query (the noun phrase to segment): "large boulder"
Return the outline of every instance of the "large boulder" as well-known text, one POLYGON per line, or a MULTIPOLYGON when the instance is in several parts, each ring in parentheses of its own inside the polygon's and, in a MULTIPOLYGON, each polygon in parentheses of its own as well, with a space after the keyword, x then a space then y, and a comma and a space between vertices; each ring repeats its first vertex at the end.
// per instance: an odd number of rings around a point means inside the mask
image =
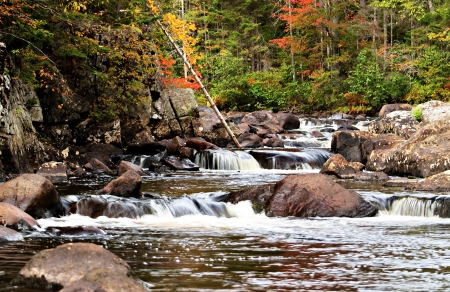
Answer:
POLYGON ((0 186, 0 202, 8 203, 17 207, 35 218, 49 217, 58 215, 64 213, 61 205, 59 196, 53 184, 45 178, 36 174, 24 174, 1 185, 0 186))
POLYGON ((250 113, 246 114, 242 120, 242 123, 248 124, 251 133, 254 133, 261 137, 264 137, 269 134, 275 134, 280 133, 285 131, 278 121, 271 112, 265 111, 257 111, 250 113))
POLYGON ((114 196, 123 197, 138 197, 136 198, 142 197, 141 189, 142 179, 140 175, 133 170, 129 170, 123 174, 123 175, 107 184, 106 186, 97 192, 97 194, 109 194, 114 196))
POLYGON ((67 291, 109 291, 113 292, 124 291, 147 291, 144 287, 138 280, 134 278, 133 273, 129 265, 119 257, 100 246, 90 243, 67 243, 52 249, 43 250, 32 257, 28 263, 21 270, 17 276, 13 281, 14 285, 23 284, 30 287, 67 291))
POLYGON ((332 136, 331 147, 331 151, 335 153, 340 154, 349 162, 363 162, 362 144, 366 141, 369 135, 370 134, 366 132, 356 131, 343 130, 334 132, 332 136))
POLYGON ((8 226, 15 229, 30 229, 35 227, 39 227, 38 222, 28 214, 16 207, 8 203, 0 202, 0 224, 4 226, 8 226))
POLYGON ((392 133, 397 135, 405 139, 409 139, 417 130, 419 123, 410 111, 394 111, 372 122, 369 126, 369 131, 372 133, 379 134, 392 133))
POLYGON ((232 192, 228 195, 224 201, 229 203, 236 204, 242 201, 250 200, 255 213, 260 213, 264 211, 265 206, 266 202, 272 193, 273 187, 269 186, 263 187, 256 187, 248 189, 232 192))
POLYGON ((421 119, 423 123, 428 123, 437 121, 442 120, 440 121, 450 120, 450 103, 446 103, 441 101, 434 100, 418 105, 421 110, 421 119))
POLYGON ((411 111, 411 110, 413 107, 411 105, 407 104, 385 104, 381 109, 378 115, 379 117, 383 117, 387 115, 392 112, 397 111, 411 111))
MULTIPOLYGON (((251 133, 244 133, 238 137, 238 141, 243 148, 257 148, 262 146, 263 139, 259 136, 255 134, 251 133)), ((232 147, 231 143, 229 146, 231 146, 232 147)))
POLYGON ((278 121, 281 127, 285 130, 289 130, 298 129, 300 126, 300 121, 298 117, 290 113, 286 113, 280 112, 275 114, 274 115, 274 116, 278 121))
POLYGON ((427 177, 450 169, 450 153, 448 150, 450 147, 450 120, 438 120, 440 121, 430 122, 425 124, 409 139, 396 147, 385 150, 373 151, 370 156, 366 165, 366 170, 377 171, 382 171, 390 175, 396 175, 422 177, 427 177))
POLYGON ((426 178, 412 185, 409 185, 405 188, 409 189, 413 189, 421 191, 445 192, 446 192, 450 191, 450 170, 448 170, 441 173, 436 174, 426 178))
POLYGON ((300 174, 298 175, 290 175, 276 183, 272 194, 267 202, 266 209, 267 216, 274 217, 278 216, 283 217, 291 216, 304 218, 313 217, 366 217, 373 216, 377 213, 378 209, 370 203, 364 200, 362 196, 353 191, 350 191, 338 184, 329 176, 321 174, 300 174))

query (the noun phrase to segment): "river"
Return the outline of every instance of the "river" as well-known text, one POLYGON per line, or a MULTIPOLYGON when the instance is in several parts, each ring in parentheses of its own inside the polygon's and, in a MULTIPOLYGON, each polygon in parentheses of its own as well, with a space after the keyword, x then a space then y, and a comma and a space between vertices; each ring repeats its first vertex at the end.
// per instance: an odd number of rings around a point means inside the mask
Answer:
MULTIPOLYGON (((67 242, 91 242, 101 245, 125 260, 141 280, 149 284, 153 291, 450 291, 450 219, 437 217, 433 212, 437 199, 447 195, 407 192, 398 188, 388 188, 376 183, 341 182, 346 188, 353 189, 367 198, 386 207, 374 218, 316 218, 308 219, 286 218, 269 218, 262 214, 255 214, 249 202, 242 202, 236 205, 219 203, 214 200, 227 192, 255 186, 272 185, 287 174, 318 172, 318 168, 305 166, 302 161, 295 169, 214 170, 202 169, 198 172, 179 172, 145 177, 142 189, 146 193, 168 196, 172 205, 159 208, 152 214, 144 215, 137 219, 101 217, 94 219, 76 214, 64 217, 37 220, 47 232, 27 232, 23 241, 0 244, 0 291, 39 291, 19 286, 12 286, 10 282, 33 255, 41 250, 54 247, 67 242), (55 235, 59 228, 90 225, 106 231, 104 235, 68 236, 55 235), (227 215, 219 217, 199 212, 199 204, 207 206, 223 205, 227 215), (174 209, 181 210, 189 215, 174 215, 174 209), (395 197, 395 203, 385 203, 395 197)), ((76 181, 56 186, 61 196, 90 195, 105 185, 112 178, 105 176, 94 180, 76 181)), ((311 152, 323 154, 326 143, 311 152)))

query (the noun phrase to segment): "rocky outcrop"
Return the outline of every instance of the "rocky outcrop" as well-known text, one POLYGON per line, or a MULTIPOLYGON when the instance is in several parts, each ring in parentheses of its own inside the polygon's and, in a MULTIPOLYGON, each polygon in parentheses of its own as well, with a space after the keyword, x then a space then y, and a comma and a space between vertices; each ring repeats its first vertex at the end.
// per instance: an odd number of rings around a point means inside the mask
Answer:
POLYGON ((52 249, 44 250, 33 256, 13 281, 14 284, 23 284, 30 287, 43 288, 51 288, 55 290, 68 291, 109 291, 113 292, 124 291, 147 291, 141 283, 133 277, 133 272, 126 262, 114 254, 106 250, 102 247, 91 243, 67 243, 52 249))
POLYGON ((362 196, 353 191, 349 191, 333 181, 331 177, 321 174, 302 174, 298 175, 289 175, 284 179, 276 183, 272 194, 267 202, 266 209, 267 216, 274 217, 285 217, 290 216, 306 218, 311 217, 363 217, 374 216, 378 210, 370 203, 364 200, 362 196))
POLYGON ((450 154, 448 150, 450 146, 450 120, 439 120, 437 121, 423 124, 420 128, 411 138, 394 148, 376 152, 372 152, 366 165, 366 170, 377 171, 382 171, 391 175, 396 175, 422 177, 430 176, 450 169, 450 154))
POLYGON ((119 197, 134 197, 138 198, 142 197, 141 189, 142 179, 140 175, 133 170, 129 170, 123 174, 123 175, 107 184, 106 186, 97 192, 97 194, 108 194, 119 197))
POLYGON ((38 222, 33 218, 29 215, 20 209, 8 203, 0 202, 0 225, 7 226, 16 229, 31 229, 39 226, 38 222))
POLYGON ((0 202, 8 203, 17 207, 24 211, 33 217, 38 218, 56 216, 62 214, 63 210, 60 201, 59 196, 53 184, 45 178, 36 174, 24 174, 1 185, 0 186, 0 202))
POLYGON ((419 123, 410 111, 394 111, 374 121, 369 127, 369 132, 376 134, 382 134, 391 133, 396 135, 405 139, 409 139, 417 130, 419 123))

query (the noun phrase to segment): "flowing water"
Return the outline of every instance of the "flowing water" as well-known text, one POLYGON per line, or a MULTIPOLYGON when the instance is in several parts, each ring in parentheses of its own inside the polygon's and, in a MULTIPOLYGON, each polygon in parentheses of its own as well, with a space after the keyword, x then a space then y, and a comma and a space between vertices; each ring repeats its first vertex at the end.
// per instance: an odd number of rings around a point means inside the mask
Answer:
MULTIPOLYGON (((127 261, 140 279, 150 284, 152 291, 450 291, 450 223, 446 193, 433 194, 418 192, 406 192, 399 188, 388 188, 376 183, 341 181, 346 188, 353 189, 381 208, 378 216, 371 218, 319 218, 307 219, 285 218, 269 218, 262 214, 254 214, 249 201, 234 205, 217 202, 228 192, 256 186, 272 185, 287 174, 295 173, 318 172, 320 163, 326 156, 324 146, 312 149, 297 149, 293 147, 287 151, 264 149, 233 154, 211 152, 199 157, 197 163, 211 169, 202 169, 198 172, 181 172, 144 177, 143 190, 147 195, 147 199, 121 199, 109 196, 94 197, 109 203, 123 203, 139 215, 136 219, 99 217, 94 219, 76 214, 60 218, 40 219, 39 223, 47 232, 25 232, 23 241, 0 244, 0 291, 38 291, 22 287, 11 286, 10 282, 34 253, 68 242, 92 242, 103 246, 127 261), (57 231, 76 226, 98 227, 104 231, 104 235, 62 235, 57 231), (257 165, 250 156, 257 157, 257 165)), ((94 180, 74 181, 57 187, 60 194, 73 201, 92 195, 112 178, 104 176, 94 180)), ((299 130, 308 133, 288 138, 299 143, 322 143, 321 138, 312 138, 304 122, 299 130)), ((333 124, 327 121, 312 127, 330 128, 333 124)))

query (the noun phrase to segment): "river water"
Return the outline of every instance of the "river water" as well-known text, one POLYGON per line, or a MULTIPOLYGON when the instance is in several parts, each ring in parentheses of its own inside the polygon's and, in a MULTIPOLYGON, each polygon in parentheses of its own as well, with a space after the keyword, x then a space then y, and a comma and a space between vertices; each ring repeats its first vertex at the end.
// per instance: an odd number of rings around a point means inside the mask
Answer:
MULTIPOLYGON (((172 198, 171 208, 161 207, 153 213, 135 219, 101 217, 94 219, 76 214, 60 218, 39 219, 39 223, 47 232, 27 232, 23 241, 0 244, 0 291, 38 291, 22 287, 12 286, 10 282, 33 255, 41 250, 54 247, 67 242, 92 242, 103 246, 127 261, 139 278, 149 284, 153 291, 450 291, 450 219, 437 217, 433 211, 440 198, 445 198, 445 194, 434 194, 407 192, 398 188, 387 188, 375 183, 340 182, 347 188, 352 189, 384 208, 375 218, 318 218, 308 219, 286 218, 269 218, 262 214, 255 214, 249 202, 242 202, 236 205, 217 203, 214 199, 229 191, 239 190, 254 186, 271 185, 280 180, 287 174, 318 172, 318 168, 306 167, 302 161, 296 169, 210 170, 203 169, 198 172, 182 172, 144 177, 143 191, 150 194, 158 194, 172 198), (105 235, 62 236, 48 231, 77 226, 88 226, 97 227, 105 231, 105 235), (197 212, 190 202, 201 204, 222 204, 226 211, 227 216, 218 217, 197 212), (173 208, 187 211, 185 216, 173 215, 173 208)), ((95 180, 73 182, 57 186, 60 195, 91 195, 106 184, 111 178, 101 177, 95 180)), ((316 147, 315 151, 322 157, 324 150, 316 147)))

